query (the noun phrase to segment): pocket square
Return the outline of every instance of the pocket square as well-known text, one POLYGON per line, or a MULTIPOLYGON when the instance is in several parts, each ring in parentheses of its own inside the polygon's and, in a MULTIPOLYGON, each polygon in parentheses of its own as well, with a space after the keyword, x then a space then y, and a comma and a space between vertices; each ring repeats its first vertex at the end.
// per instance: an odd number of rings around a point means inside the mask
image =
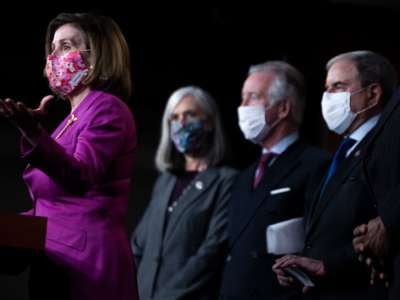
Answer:
POLYGON ((270 191, 270 195, 274 195, 288 192, 292 189, 289 187, 283 187, 285 188, 281 188, 273 190, 270 191))

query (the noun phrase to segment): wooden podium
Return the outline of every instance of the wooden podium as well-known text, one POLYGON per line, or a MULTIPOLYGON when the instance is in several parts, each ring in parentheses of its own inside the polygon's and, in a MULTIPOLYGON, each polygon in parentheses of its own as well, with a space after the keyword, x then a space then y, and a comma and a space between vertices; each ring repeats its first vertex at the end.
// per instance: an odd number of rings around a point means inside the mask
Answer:
POLYGON ((28 216, 10 213, 0 213, 0 274, 4 274, 15 275, 20 273, 28 267, 33 257, 36 253, 44 250, 46 234, 47 218, 32 216, 28 216))

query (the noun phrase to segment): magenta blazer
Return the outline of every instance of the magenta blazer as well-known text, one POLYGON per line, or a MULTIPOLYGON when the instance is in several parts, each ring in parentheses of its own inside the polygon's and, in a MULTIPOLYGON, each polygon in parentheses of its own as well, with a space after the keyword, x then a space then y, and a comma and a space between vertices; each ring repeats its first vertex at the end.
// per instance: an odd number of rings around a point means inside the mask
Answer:
POLYGON ((47 256, 56 264, 66 269, 70 279, 71 299, 100 300, 137 300, 136 275, 133 258, 126 229, 127 205, 136 148, 136 131, 133 117, 126 104, 111 94, 99 91, 92 91, 74 111, 75 121, 68 124, 71 115, 66 118, 50 136, 43 132, 36 147, 30 147, 26 141, 22 140, 22 156, 30 163, 24 173, 24 178, 34 203, 36 215, 48 217, 46 245, 47 256))

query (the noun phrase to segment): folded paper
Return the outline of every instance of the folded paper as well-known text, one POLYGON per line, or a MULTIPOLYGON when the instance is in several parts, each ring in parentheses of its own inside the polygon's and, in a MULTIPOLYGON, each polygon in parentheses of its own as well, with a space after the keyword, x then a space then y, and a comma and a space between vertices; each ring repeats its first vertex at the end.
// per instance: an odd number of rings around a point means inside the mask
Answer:
POLYGON ((296 253, 301 252, 304 246, 304 229, 303 218, 296 218, 269 225, 266 230, 266 238, 267 252, 269 253, 278 255, 296 253))

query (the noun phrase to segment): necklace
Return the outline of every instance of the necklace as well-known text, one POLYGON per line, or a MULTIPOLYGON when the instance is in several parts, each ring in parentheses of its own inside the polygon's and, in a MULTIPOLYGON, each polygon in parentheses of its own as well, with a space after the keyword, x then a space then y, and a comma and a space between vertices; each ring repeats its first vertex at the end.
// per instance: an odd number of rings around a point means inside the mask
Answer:
POLYGON ((178 201, 182 199, 188 191, 189 191, 193 184, 193 179, 185 188, 182 192, 180 196, 169 205, 167 210, 168 210, 169 213, 172 213, 176 207, 178 203, 178 201))
POLYGON ((178 204, 179 201, 187 194, 189 190, 191 190, 193 186, 194 186, 196 190, 200 191, 203 189, 204 185, 203 181, 199 180, 198 178, 199 174, 197 174, 184 189, 178 198, 175 200, 168 206, 167 211, 170 213, 172 213, 175 209, 178 204))
POLYGON ((55 140, 58 140, 63 134, 66 130, 68 128, 76 121, 79 119, 75 116, 76 115, 72 113, 70 117, 65 125, 57 135, 55 138, 55 140))

